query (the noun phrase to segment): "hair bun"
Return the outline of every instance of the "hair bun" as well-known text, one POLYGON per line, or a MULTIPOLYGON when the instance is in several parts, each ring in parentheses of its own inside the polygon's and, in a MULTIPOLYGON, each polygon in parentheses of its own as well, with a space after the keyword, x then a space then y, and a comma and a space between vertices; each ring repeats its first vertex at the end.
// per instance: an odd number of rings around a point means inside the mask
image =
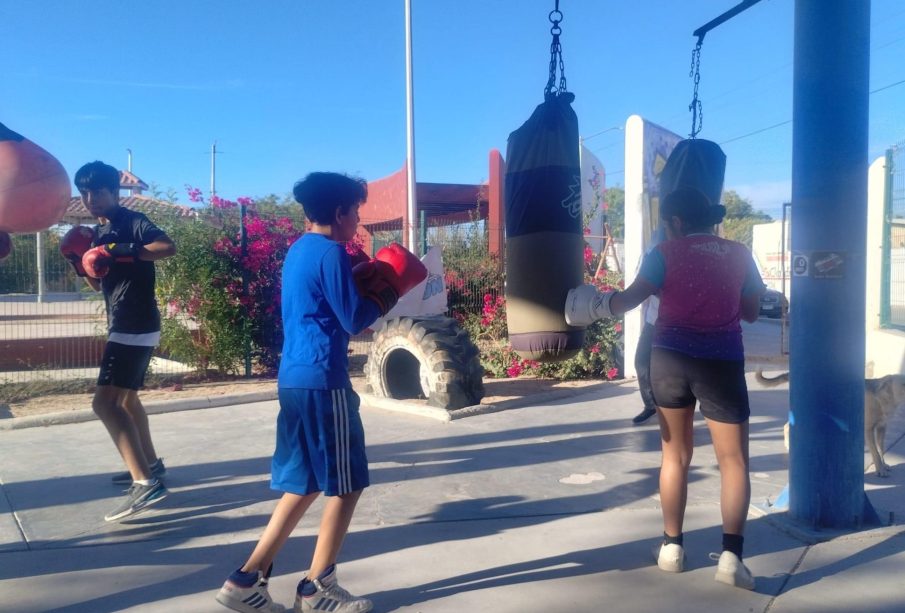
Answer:
POLYGON ((721 224, 726 214, 727 210, 725 206, 720 204, 716 204, 711 207, 711 220, 714 225, 721 224))

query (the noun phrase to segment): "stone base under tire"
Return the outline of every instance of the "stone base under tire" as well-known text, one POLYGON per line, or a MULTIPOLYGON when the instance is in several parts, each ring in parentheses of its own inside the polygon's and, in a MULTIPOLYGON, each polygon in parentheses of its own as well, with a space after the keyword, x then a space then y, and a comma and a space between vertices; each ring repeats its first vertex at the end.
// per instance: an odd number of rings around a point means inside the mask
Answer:
POLYGON ((364 370, 368 392, 376 396, 400 400, 411 399, 426 399, 429 406, 451 410, 479 404, 484 395, 483 380, 483 368, 480 363, 479 352, 467 333, 455 319, 441 316, 429 317, 401 317, 390 319, 379 329, 375 331, 364 370))

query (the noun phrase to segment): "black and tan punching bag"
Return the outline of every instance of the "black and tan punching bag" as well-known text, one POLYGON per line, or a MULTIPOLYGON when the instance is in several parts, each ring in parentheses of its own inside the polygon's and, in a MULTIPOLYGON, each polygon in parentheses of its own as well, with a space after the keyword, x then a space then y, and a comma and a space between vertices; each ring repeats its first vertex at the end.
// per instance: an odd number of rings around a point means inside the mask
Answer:
POLYGON ((702 139, 687 139, 679 142, 671 152, 659 177, 660 195, 661 201, 667 195, 680 187, 693 187, 703 192, 714 206, 720 203, 724 183, 726 156, 717 143, 702 139))
POLYGON ((569 290, 583 284, 583 251, 584 245, 580 181, 578 119, 570 104, 575 96, 569 92, 549 93, 527 121, 509 136, 506 163, 505 187, 506 253, 506 301, 508 333, 512 348, 523 358, 546 362, 560 361, 575 356, 583 346, 584 329, 569 326, 564 319, 564 304, 569 290))

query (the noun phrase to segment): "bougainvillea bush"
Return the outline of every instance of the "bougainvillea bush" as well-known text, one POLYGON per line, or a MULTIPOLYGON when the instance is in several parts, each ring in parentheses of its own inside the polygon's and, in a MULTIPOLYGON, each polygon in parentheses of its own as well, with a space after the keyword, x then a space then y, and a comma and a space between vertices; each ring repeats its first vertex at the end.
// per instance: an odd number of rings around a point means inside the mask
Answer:
POLYGON ((290 246, 303 232, 303 222, 294 210, 281 211, 279 206, 269 206, 266 211, 260 211, 252 199, 241 198, 234 202, 216 197, 207 203, 202 201, 200 190, 189 188, 189 199, 207 205, 200 208, 196 220, 171 220, 162 224, 177 245, 177 254, 158 263, 158 295, 164 307, 161 346, 171 357, 200 369, 214 368, 222 373, 235 373, 242 367, 247 348, 257 371, 271 373, 277 368, 282 342, 282 326, 280 311, 282 263, 290 246), (246 247, 244 254, 241 245, 239 205, 244 205, 248 212, 245 219, 246 247))
POLYGON ((470 315, 479 315, 483 307, 483 298, 488 293, 495 297, 503 294, 504 278, 503 265, 498 255, 490 252, 489 247, 488 227, 482 222, 474 220, 466 224, 437 228, 434 240, 442 249, 448 309, 449 315, 462 322, 470 315))
MULTIPOLYGON (((196 219, 175 218, 157 220, 177 244, 177 255, 158 262, 158 297, 163 308, 162 349, 172 358, 202 371, 213 369, 226 375, 243 371, 245 352, 249 350, 257 374, 272 374, 277 367, 282 343, 280 279, 282 264, 291 244, 304 232, 305 220, 299 206, 275 198, 203 201, 200 190, 189 188, 189 198, 201 205, 196 219), (241 247, 239 204, 249 210, 246 219, 247 248, 244 254, 241 247)), ((507 341, 503 266, 487 247, 487 229, 476 223, 463 228, 449 228, 437 233, 431 243, 442 247, 450 315, 459 320, 479 347, 487 377, 534 376, 557 379, 598 378, 615 379, 622 375, 622 320, 606 320, 595 323, 586 330, 584 347, 578 355, 564 362, 544 363, 519 358, 507 341)), ((589 247, 585 252, 585 281, 595 283, 603 289, 622 286, 621 275, 605 271, 595 279, 597 259, 589 247)), ((346 246, 350 252, 361 246, 360 239, 346 246)))
MULTIPOLYGON (((584 345, 578 355, 565 361, 546 363, 521 358, 512 348, 507 339, 506 330, 505 297, 499 295, 485 294, 483 308, 481 314, 470 314, 466 316, 463 325, 480 349, 482 364, 488 376, 499 378, 513 378, 521 376, 532 376, 562 380, 593 378, 616 379, 622 377, 622 319, 601 320, 586 328, 584 345)), ((596 279, 586 278, 586 282, 593 283, 602 289, 621 288, 622 284, 621 274, 605 273, 596 279)))

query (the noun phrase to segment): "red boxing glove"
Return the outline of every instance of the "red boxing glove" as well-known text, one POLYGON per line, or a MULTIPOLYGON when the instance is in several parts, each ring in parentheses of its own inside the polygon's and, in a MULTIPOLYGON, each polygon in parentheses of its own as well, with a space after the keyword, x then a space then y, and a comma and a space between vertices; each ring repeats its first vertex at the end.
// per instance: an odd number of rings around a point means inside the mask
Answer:
POLYGON ((90 249, 95 237, 95 233, 92 228, 85 226, 74 226, 61 238, 60 245, 60 251, 63 256, 73 267, 77 275, 81 277, 87 276, 84 268, 82 265, 82 257, 86 251, 90 249))
POLYGON ((82 255, 82 265, 87 275, 92 278, 99 279, 107 275, 112 264, 117 262, 126 263, 136 262, 138 245, 134 243, 109 243, 92 248, 82 255))
POLYGON ((397 243, 393 243, 380 249, 375 255, 376 260, 384 262, 390 266, 394 275, 387 275, 387 280, 401 297, 425 279, 428 273, 427 269, 421 261, 413 254, 397 243))
POLYGON ((353 276, 359 292, 362 296, 370 299, 376 303, 382 315, 386 315, 398 301, 400 295, 386 277, 390 276, 395 277, 395 273, 390 266, 383 262, 375 260, 361 262, 353 268, 353 276))

